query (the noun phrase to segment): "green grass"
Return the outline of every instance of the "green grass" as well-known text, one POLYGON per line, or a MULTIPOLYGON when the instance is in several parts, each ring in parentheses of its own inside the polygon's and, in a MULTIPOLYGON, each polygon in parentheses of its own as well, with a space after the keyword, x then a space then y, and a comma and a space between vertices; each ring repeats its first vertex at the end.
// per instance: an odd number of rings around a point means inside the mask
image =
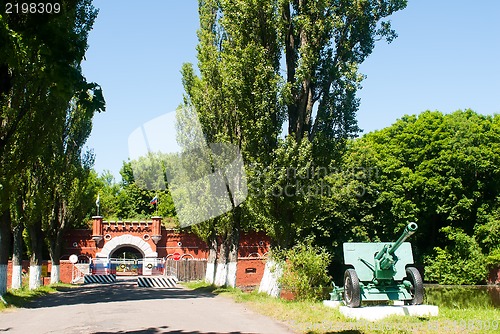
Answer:
POLYGON ((75 288, 75 286, 69 284, 60 283, 47 286, 43 286, 35 290, 30 290, 25 287, 15 290, 9 289, 6 294, 3 295, 3 299, 8 304, 6 304, 0 300, 0 312, 6 310, 10 308, 23 307, 27 303, 35 299, 48 294, 53 293, 67 289, 71 288, 75 288))
MULTIPOLYGON (((213 293, 232 298, 239 303, 243 303, 253 310, 282 322, 297 332, 314 334, 335 333, 455 333, 500 333, 500 310, 492 307, 456 307, 440 306, 439 316, 427 318, 405 317, 392 316, 378 322, 358 321, 345 318, 337 309, 325 307, 321 302, 299 301, 290 301, 274 298, 255 292, 247 293, 235 288, 217 288, 202 282, 190 282, 182 285, 194 290, 213 293)), ((30 301, 44 295, 75 287, 68 284, 57 284, 43 287, 36 290, 21 289, 17 290, 10 290, 4 296, 7 306, 0 301, 0 311, 16 307, 21 307, 30 301)))
POLYGON ((186 287, 194 289, 202 289, 233 298, 237 303, 243 303, 255 311, 280 321, 284 323, 296 332, 316 334, 331 333, 448 333, 500 333, 500 310, 492 307, 452 308, 440 306, 438 317, 408 317, 392 316, 377 322, 359 321, 346 318, 337 309, 326 307, 320 302, 290 301, 274 298, 255 292, 245 293, 238 289, 224 288, 216 288, 202 282, 186 283, 186 287))

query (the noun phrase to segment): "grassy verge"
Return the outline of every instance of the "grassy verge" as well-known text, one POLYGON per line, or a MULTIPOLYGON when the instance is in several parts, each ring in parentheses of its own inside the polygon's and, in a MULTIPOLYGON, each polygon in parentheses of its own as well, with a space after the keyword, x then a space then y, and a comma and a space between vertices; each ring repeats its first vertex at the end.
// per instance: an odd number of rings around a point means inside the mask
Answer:
POLYGON ((26 288, 19 289, 15 290, 9 289, 7 293, 3 295, 3 299, 7 304, 0 300, 0 312, 10 308, 22 307, 27 303, 35 299, 48 294, 53 293, 67 289, 76 287, 73 285, 61 283, 60 283, 47 286, 43 286, 38 289, 34 290, 30 290, 26 288))
POLYGON ((439 316, 435 317, 408 317, 392 316, 376 322, 360 321, 345 318, 337 309, 326 307, 320 302, 290 301, 274 298, 254 292, 245 293, 238 289, 215 288, 201 282, 185 283, 186 287, 193 289, 202 289, 233 298, 236 302, 243 303, 255 311, 273 318, 282 322, 298 333, 414 333, 487 333, 500 332, 500 310, 491 307, 458 308, 440 307, 439 316))

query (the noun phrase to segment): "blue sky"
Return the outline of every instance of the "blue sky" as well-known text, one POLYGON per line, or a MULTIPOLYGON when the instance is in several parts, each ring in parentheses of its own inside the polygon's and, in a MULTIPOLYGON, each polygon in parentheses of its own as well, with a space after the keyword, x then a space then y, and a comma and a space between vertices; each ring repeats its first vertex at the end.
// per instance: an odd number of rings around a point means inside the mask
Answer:
MULTIPOLYGON (((383 128, 390 125, 405 114, 417 114, 425 110, 437 110, 448 113, 460 109, 470 108, 482 114, 500 113, 500 26, 497 21, 500 16, 500 2, 495 0, 466 1, 462 0, 410 0, 407 8, 391 17, 392 24, 399 36, 393 43, 378 42, 373 53, 361 66, 360 71, 367 76, 358 95, 361 99, 358 121, 360 128, 367 132, 383 128)), ((96 154, 95 169, 100 173, 108 169, 119 179, 119 171, 124 160, 128 159, 128 136, 138 127, 154 118, 175 110, 181 101, 183 92, 181 83, 180 68, 184 62, 196 63, 196 53, 198 20, 196 0, 149 0, 145 1, 127 0, 95 0, 94 5, 100 12, 89 38, 89 47, 83 69, 88 80, 96 82, 102 86, 107 105, 107 112, 95 115, 92 134, 87 144, 96 154)))

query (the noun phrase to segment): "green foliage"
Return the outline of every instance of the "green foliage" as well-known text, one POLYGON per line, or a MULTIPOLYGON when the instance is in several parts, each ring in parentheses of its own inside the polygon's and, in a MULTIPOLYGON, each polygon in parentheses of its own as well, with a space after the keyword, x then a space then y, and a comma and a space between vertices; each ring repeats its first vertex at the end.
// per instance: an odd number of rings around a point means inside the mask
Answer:
POLYGON ((484 284, 487 272, 485 257, 482 253, 480 248, 474 237, 469 236, 462 230, 448 226, 441 229, 451 243, 443 249, 439 247, 435 247, 435 255, 426 258, 425 279, 431 281, 441 284, 484 284))
POLYGON ((318 209, 317 194, 321 191, 320 184, 321 174, 312 175, 316 169, 312 160, 312 145, 307 138, 298 143, 293 136, 287 136, 284 140, 280 140, 274 152, 274 159, 269 165, 255 164, 248 168, 249 188, 249 194, 246 205, 250 217, 257 222, 256 226, 265 230, 275 241, 276 246, 283 248, 288 248, 294 245, 295 241, 302 236, 306 237, 308 229, 314 220, 318 209))
MULTIPOLYGON (((370 133, 348 143, 348 149, 342 160, 339 168, 333 168, 326 180, 331 190, 331 196, 323 197, 317 225, 313 231, 319 243, 331 249, 336 261, 341 262, 340 244, 347 241, 393 241, 409 221, 417 222, 420 228, 411 239, 416 262, 421 264, 425 255, 431 258, 436 254, 439 258, 432 267, 433 275, 438 275, 438 263, 444 264, 452 259, 459 258, 475 266, 463 253, 457 253, 460 249, 445 227, 464 232, 458 235, 474 239, 477 257, 483 258, 496 248, 500 240, 500 232, 498 227, 500 186, 500 118, 496 116, 482 116, 470 110, 460 111, 449 114, 427 111, 417 116, 404 116, 390 127, 370 133)), ((485 267, 479 263, 469 281, 483 281, 486 275, 485 267)), ((442 275, 454 275, 449 267, 442 275)))
POLYGON ((498 295, 498 287, 474 286, 455 286, 451 287, 445 286, 429 286, 425 288, 425 303, 431 305, 437 305, 440 307, 444 307, 462 310, 467 308, 488 309, 492 309, 495 307, 493 302, 495 293, 498 295))
MULTIPOLYGON (((119 184, 109 171, 105 171, 95 182, 95 197, 99 192, 100 198, 100 214, 107 220, 136 219, 148 219, 152 216, 158 215, 165 218, 170 217, 175 217, 175 210, 173 201, 168 188, 165 190, 165 182, 160 186, 158 179, 156 185, 158 190, 152 190, 140 182, 149 178, 143 174, 139 181, 136 180, 132 166, 136 167, 141 170, 151 171, 143 165, 149 162, 147 159, 124 162, 120 172, 123 179, 119 184), (149 202, 156 196, 158 197, 158 208, 149 202)), ((159 174, 164 176, 164 173, 159 174)), ((153 181, 153 178, 148 179, 153 181)))
POLYGON ((312 238, 298 243, 292 248, 285 251, 282 255, 286 260, 284 272, 280 281, 284 289, 292 292, 297 300, 318 300, 324 298, 323 293, 324 287, 328 286, 330 279, 327 269, 331 261, 330 254, 323 248, 315 246, 312 238))
MULTIPOLYGON (((474 228, 474 234, 480 245, 486 254, 493 251, 497 250, 500 243, 500 210, 499 199, 497 199, 496 202, 491 205, 483 205, 485 206, 478 209, 478 221, 474 228), (490 207, 496 207, 490 211, 490 207)), ((497 264, 500 264, 499 260, 497 264)))
MULTIPOLYGON (((318 153, 331 157, 336 141, 348 138, 359 131, 356 124, 355 115, 359 102, 355 95, 363 77, 358 71, 358 67, 373 51, 376 40, 385 39, 392 41, 396 34, 390 27, 390 22, 382 21, 393 13, 406 7, 406 1, 379 1, 347 2, 329 1, 307 2, 291 0, 278 2, 276 13, 280 16, 279 33, 285 56, 286 70, 286 88, 287 92, 285 100, 289 123, 288 134, 293 136, 299 141, 307 136, 314 143, 318 153), (317 117, 313 117, 313 106, 317 102, 317 117)), ((318 160, 323 155, 318 154, 318 160)))
MULTIPOLYGON (((113 175, 110 171, 104 171, 99 177, 94 170, 93 175, 95 187, 95 194, 93 198, 95 200, 98 194, 99 196, 100 208, 99 214, 107 219, 113 217, 117 217, 118 201, 118 195, 120 191, 120 185, 116 181, 113 175)), ((93 211, 92 209, 93 215, 97 214, 96 208, 94 203, 93 211)))
POLYGON ((321 204, 310 194, 321 185, 320 177, 311 177, 313 168, 328 168, 332 157, 339 158, 345 146, 346 139, 353 137, 358 131, 355 116, 358 106, 356 92, 363 77, 358 71, 358 67, 372 51, 376 40, 383 39, 391 40, 396 36, 389 23, 382 20, 406 6, 406 1, 364 1, 360 3, 329 1, 312 2, 288 1, 239 0, 235 1, 203 1, 199 5, 200 23, 198 53, 199 77, 191 64, 184 65, 182 70, 185 92, 184 105, 194 107, 199 117, 208 142, 232 142, 240 148, 245 162, 249 184, 248 198, 242 207, 243 222, 254 228, 265 229, 281 247, 289 247, 313 229, 324 230, 316 220, 321 204), (288 123, 287 139, 281 141, 280 134, 285 119, 288 123), (282 54, 286 69, 279 70, 282 54), (312 112, 317 106, 317 116, 312 112))
MULTIPOLYGON (((17 226, 26 225, 32 245, 32 261, 40 261, 45 240, 48 244, 53 258, 58 261, 60 257, 60 249, 64 232, 67 228, 80 226, 88 213, 93 190, 89 180, 89 174, 93 161, 93 153, 84 151, 83 147, 91 131, 93 114, 105 110, 105 103, 101 89, 96 83, 88 83, 82 72, 81 66, 87 47, 87 38, 98 12, 92 5, 91 0, 62 0, 61 13, 56 15, 1 14, 0 19, 0 125, 0 182, 7 190, 0 195, 0 211, 3 217, 12 217, 18 221, 17 226)), ((0 248, 0 261, 4 263, 9 251, 7 243, 3 242, 0 248)), ((9 225, 11 221, 3 221, 2 224, 9 225)))
MULTIPOLYGON (((282 89, 279 73, 279 60, 280 50, 278 46, 277 31, 276 2, 260 0, 246 1, 210 1, 199 2, 200 28, 198 32, 199 42, 197 52, 199 74, 196 73, 191 64, 185 64, 182 69, 183 84, 186 93, 184 97, 183 106, 185 110, 192 110, 200 121, 206 143, 227 143, 239 150, 246 165, 253 163, 268 164, 272 159, 272 151, 276 146, 283 119, 283 108, 279 100, 279 93, 282 89)), ((212 247, 217 244, 214 239, 216 234, 220 235, 227 247, 221 247, 220 262, 229 257, 237 258, 237 247, 239 230, 255 227, 254 220, 250 218, 248 203, 236 205, 232 202, 229 212, 193 227, 193 231, 208 241, 212 247), (224 254, 225 249, 229 250, 228 257, 224 254)), ((181 135, 178 142, 187 149, 194 140, 188 124, 182 123, 187 118, 178 117, 181 135)), ((205 215, 202 207, 188 212, 189 216, 197 217, 205 215)), ((211 195, 201 192, 200 199, 211 195)), ((198 164, 199 169, 204 170, 203 165, 198 164)))
POLYGON ((490 252, 486 257, 486 264, 489 269, 497 268, 500 267, 500 247, 499 247, 490 251, 490 252))

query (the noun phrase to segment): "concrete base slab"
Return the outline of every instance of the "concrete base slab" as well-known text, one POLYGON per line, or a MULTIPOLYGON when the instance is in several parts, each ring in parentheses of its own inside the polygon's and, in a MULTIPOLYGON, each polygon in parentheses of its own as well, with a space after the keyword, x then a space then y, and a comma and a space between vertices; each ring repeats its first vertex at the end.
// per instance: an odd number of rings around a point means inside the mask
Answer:
POLYGON ((439 311, 438 306, 428 305, 406 305, 404 306, 396 305, 394 306, 368 306, 356 308, 352 308, 345 306, 340 306, 339 309, 341 313, 348 318, 360 320, 361 319, 372 321, 379 320, 392 315, 411 316, 427 317, 430 316, 438 316, 439 311))
POLYGON ((324 300, 323 301, 323 305, 327 306, 328 307, 337 308, 342 305, 344 305, 345 304, 341 301, 324 300))

